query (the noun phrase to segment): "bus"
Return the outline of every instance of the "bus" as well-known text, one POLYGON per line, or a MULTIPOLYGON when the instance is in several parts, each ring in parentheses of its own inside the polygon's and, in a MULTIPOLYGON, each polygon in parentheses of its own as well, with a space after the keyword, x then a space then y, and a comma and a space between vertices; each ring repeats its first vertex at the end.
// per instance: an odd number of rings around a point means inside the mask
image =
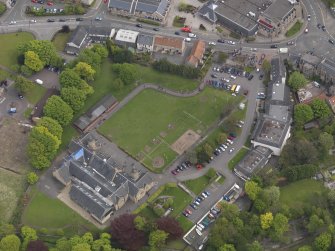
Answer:
POLYGON ((235 92, 235 90, 237 86, 238 85, 234 84, 231 89, 231 92, 235 92))
POLYGON ((235 93, 238 94, 240 90, 241 86, 239 85, 238 84, 235 90, 235 93))

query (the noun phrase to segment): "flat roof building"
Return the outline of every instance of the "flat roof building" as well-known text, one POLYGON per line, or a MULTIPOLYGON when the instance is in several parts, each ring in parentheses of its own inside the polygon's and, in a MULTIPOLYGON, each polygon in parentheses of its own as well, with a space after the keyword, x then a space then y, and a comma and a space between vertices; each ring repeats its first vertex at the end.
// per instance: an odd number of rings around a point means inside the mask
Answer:
POLYGON ((140 17, 152 19, 159 21, 163 21, 168 13, 170 5, 170 0, 109 0, 109 10, 114 13, 129 16, 134 15, 140 17))
POLYGON ((127 47, 127 48, 129 47, 136 48, 136 43, 139 32, 130 30, 128 30, 121 29, 117 31, 115 39, 115 43, 120 46, 127 47))
POLYGON ((235 166, 234 171, 237 176, 244 180, 250 180, 253 174, 255 174, 267 164, 272 155, 272 151, 268 148, 260 146, 258 146, 253 149, 249 151, 239 163, 235 166))

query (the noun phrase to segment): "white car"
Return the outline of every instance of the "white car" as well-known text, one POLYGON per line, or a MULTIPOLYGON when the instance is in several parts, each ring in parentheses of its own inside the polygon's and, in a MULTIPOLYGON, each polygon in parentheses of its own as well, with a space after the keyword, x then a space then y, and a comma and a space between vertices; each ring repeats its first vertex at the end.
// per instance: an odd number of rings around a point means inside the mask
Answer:
POLYGON ((229 151, 229 153, 231 153, 236 149, 233 148, 232 147, 229 151))
POLYGON ((227 43, 231 45, 235 45, 237 43, 233 41, 227 41, 227 43))
POLYGON ((215 46, 217 44, 214 42, 209 42, 209 45, 211 45, 215 46))
POLYGON ((236 93, 233 93, 230 95, 235 96, 236 96, 236 93))
POLYGON ((311 15, 308 15, 307 18, 308 21, 312 20, 311 19, 311 15))
POLYGON ((225 78, 224 77, 224 81, 228 83, 230 82, 230 80, 225 78))
POLYGON ((196 35, 194 33, 190 33, 187 35, 191 38, 196 38, 196 35))
POLYGON ((36 20, 30 20, 30 23, 36 23, 38 21, 36 20))
POLYGON ((96 17, 95 20, 98 21, 102 21, 102 17, 96 17))
POLYGON ((187 42, 191 42, 191 38, 185 38, 184 40, 187 42))
POLYGON ((307 33, 309 32, 308 28, 306 28, 304 32, 307 33))
POLYGON ((16 24, 16 21, 12 20, 14 21, 10 21, 10 25, 16 24))

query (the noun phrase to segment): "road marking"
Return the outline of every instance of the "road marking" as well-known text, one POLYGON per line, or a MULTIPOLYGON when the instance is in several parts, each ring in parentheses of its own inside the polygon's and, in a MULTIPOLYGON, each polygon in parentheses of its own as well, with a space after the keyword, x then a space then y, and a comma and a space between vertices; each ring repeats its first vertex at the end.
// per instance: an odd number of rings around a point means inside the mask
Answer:
POLYGON ((0 104, 4 102, 6 99, 6 97, 4 97, 0 100, 0 104))

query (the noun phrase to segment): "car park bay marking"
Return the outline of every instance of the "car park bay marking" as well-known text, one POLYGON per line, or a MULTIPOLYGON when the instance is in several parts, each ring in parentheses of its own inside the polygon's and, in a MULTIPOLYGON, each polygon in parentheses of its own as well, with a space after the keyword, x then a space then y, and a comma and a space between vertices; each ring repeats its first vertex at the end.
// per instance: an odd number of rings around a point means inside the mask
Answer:
POLYGON ((4 98, 0 99, 0 104, 4 102, 6 99, 6 97, 2 97, 4 98))

